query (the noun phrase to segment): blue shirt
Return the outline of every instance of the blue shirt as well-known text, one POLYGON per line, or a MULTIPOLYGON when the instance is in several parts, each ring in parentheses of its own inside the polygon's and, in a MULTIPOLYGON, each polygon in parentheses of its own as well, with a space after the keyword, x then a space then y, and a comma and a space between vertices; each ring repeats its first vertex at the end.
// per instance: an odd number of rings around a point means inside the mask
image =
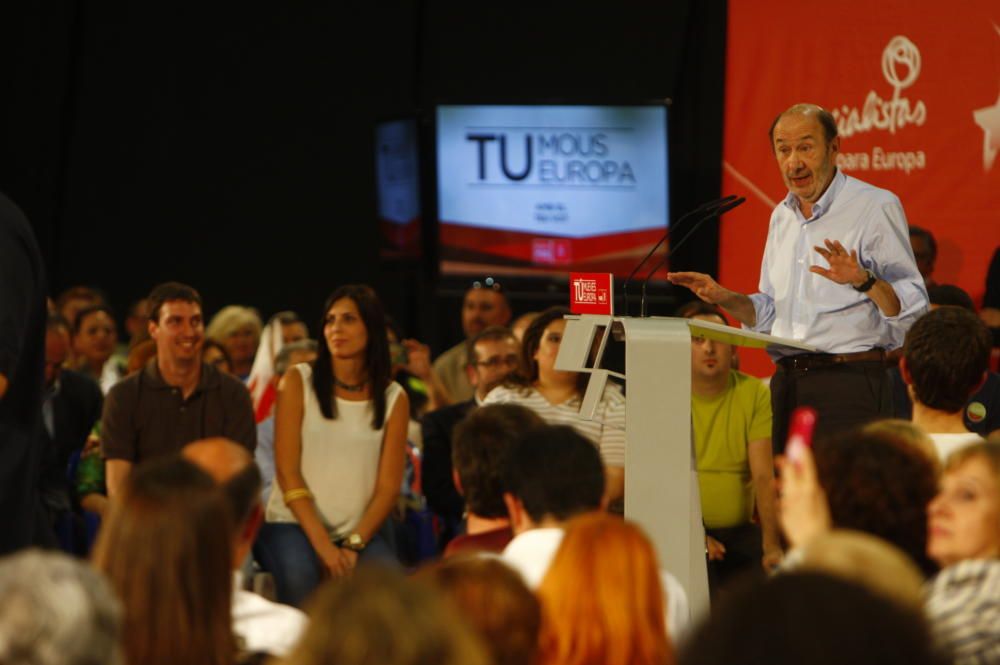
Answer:
MULTIPOLYGON (((845 175, 838 170, 827 190, 813 206, 812 215, 806 220, 792 192, 773 210, 760 274, 759 292, 749 296, 757 314, 752 330, 803 342, 828 353, 847 353, 881 349, 890 350, 902 346, 907 329, 928 309, 928 296, 913 256, 906 218, 898 198, 890 192, 845 175), (838 240, 848 251, 855 250, 861 265, 892 286, 900 302, 901 310, 897 316, 887 317, 866 294, 857 292, 848 284, 839 284, 809 271, 811 265, 827 266, 826 261, 812 248, 824 245, 824 239, 838 240)), ((775 350, 771 354, 777 357, 796 352, 775 350)))

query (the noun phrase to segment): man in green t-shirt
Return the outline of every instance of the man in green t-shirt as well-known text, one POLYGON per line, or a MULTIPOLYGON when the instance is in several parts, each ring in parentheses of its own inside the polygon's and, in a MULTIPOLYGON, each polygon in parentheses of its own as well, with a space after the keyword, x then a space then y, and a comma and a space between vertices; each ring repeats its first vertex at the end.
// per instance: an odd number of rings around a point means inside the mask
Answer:
MULTIPOLYGON (((700 338, 692 338, 692 418, 703 519, 706 528, 710 586, 714 592, 732 576, 746 570, 756 570, 758 564, 768 571, 777 565, 782 557, 778 528, 771 440, 772 417, 769 390, 760 380, 733 369, 734 351, 731 345, 700 338), (752 521, 756 509, 759 524, 752 521)), ((677 315, 727 325, 727 321, 715 306, 695 300, 681 308, 677 315)))

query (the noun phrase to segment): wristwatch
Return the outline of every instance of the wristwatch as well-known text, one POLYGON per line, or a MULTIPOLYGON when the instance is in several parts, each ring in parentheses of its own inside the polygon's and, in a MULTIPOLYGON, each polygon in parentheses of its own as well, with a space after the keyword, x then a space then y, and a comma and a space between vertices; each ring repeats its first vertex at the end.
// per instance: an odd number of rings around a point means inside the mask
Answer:
POLYGON ((873 287, 877 280, 876 275, 869 269, 864 270, 868 276, 867 280, 860 285, 851 287, 857 292, 864 293, 868 291, 873 287))
POLYGON ((352 533, 341 541, 340 546, 342 547, 359 553, 365 549, 366 545, 361 535, 356 532, 352 533))

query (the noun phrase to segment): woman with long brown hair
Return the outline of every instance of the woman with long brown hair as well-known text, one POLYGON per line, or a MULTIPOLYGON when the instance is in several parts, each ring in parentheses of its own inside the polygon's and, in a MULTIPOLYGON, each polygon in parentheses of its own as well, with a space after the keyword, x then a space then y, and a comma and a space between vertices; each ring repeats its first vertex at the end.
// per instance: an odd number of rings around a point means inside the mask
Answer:
POLYGON ((221 494, 209 476, 187 461, 170 459, 139 466, 130 476, 122 499, 115 501, 98 537, 93 556, 94 565, 105 574, 125 607, 122 634, 125 665, 231 665, 237 660, 237 647, 231 626, 231 619, 230 516, 221 494))
POLYGON ((324 577, 347 577, 360 561, 376 561, 398 565, 393 549, 382 534, 382 526, 396 504, 404 471, 409 405, 404 389, 391 379, 391 365, 384 312, 376 293, 366 285, 341 286, 329 296, 322 310, 322 339, 314 366, 304 363, 289 368, 279 384, 275 415, 275 480, 266 508, 266 521, 257 538, 253 553, 262 567, 274 576, 278 601, 298 606, 318 587, 324 577))
POLYGON ((638 527, 617 517, 595 512, 576 517, 567 526, 565 536, 538 593, 542 604, 542 622, 539 664, 544 665, 665 665, 673 662, 673 652, 666 630, 663 591, 660 574, 653 546, 638 527))

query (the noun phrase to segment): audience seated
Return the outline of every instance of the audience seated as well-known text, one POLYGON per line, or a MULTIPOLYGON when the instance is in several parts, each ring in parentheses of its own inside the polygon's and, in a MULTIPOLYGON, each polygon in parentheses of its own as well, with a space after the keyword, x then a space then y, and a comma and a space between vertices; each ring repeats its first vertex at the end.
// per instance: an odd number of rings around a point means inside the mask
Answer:
POLYGON ((781 574, 763 583, 758 582, 727 595, 713 609, 712 614, 681 647, 678 660, 679 665, 730 665, 737 663, 792 665, 946 665, 949 661, 934 649, 926 621, 920 613, 852 582, 816 572, 781 574))
MULTIPOLYGON (((937 640, 957 663, 992 663, 1000 659, 1000 503, 1000 443, 980 443, 963 447, 951 455, 946 462, 939 491, 928 507, 927 555, 942 569, 927 585, 925 609, 937 640)), ((781 464, 782 496, 781 522, 789 541, 796 547, 807 547, 831 527, 830 511, 822 488, 817 481, 814 459, 810 449, 800 448, 793 460, 783 460, 781 464)))
POLYGON ((937 245, 934 235, 929 231, 921 227, 909 225, 909 238, 917 267, 928 288, 935 285, 932 275, 934 271, 937 254, 937 245))
POLYGON ((564 317, 570 311, 564 307, 551 307, 533 321, 525 333, 522 348, 522 371, 526 373, 520 380, 494 389, 484 403, 517 403, 534 410, 549 424, 570 425, 590 440, 599 449, 605 465, 607 476, 606 488, 609 503, 619 502, 624 495, 625 433, 625 399, 620 387, 608 382, 592 420, 584 420, 579 413, 588 375, 583 373, 562 371, 555 368, 555 362, 566 323, 564 317))
POLYGON ((182 663, 226 665, 240 661, 238 645, 232 631, 231 607, 232 599, 232 529, 229 509, 221 492, 217 490, 211 477, 189 462, 171 456, 142 464, 129 476, 121 498, 114 502, 95 545, 94 565, 105 574, 125 607, 122 634, 124 665, 175 665, 182 663))
POLYGON ((288 658, 281 662, 285 665, 491 665, 486 649, 460 615, 432 588, 415 580, 403 578, 399 573, 378 566, 362 567, 349 577, 327 583, 316 595, 309 605, 310 624, 303 638, 288 658))
POLYGON ((920 610, 923 604, 923 588, 925 577, 910 557, 896 547, 881 538, 858 531, 835 529, 811 540, 805 547, 798 551, 800 555, 782 569, 825 573, 857 584, 909 608, 920 610))
POLYGON ((223 345, 211 338, 206 338, 203 345, 202 352, 202 362, 207 365, 212 365, 220 372, 226 374, 233 374, 232 363, 229 357, 228 353, 223 345))
MULTIPOLYGON (((265 505, 269 497, 275 473, 274 448, 275 421, 273 412, 257 424, 257 445, 254 456, 262 477, 262 499, 265 505)), ((313 364, 316 360, 318 345, 315 340, 307 339, 301 339, 284 345, 275 358, 274 367, 274 376, 272 380, 276 386, 289 368, 301 363, 313 364)))
POLYGON ((119 356, 115 355, 117 340, 117 328, 114 316, 110 308, 104 305, 92 305, 79 310, 73 323, 72 339, 74 358, 74 369, 98 382, 104 394, 126 374, 126 362, 119 356))
POLYGON ((851 529, 875 535, 900 548, 928 575, 936 572, 936 565, 926 555, 927 535, 926 509, 937 490, 937 469, 924 454, 914 447, 889 436, 868 435, 859 431, 816 441, 815 458, 819 481, 828 499, 833 526, 842 529, 851 529))
POLYGON ((79 311, 87 307, 108 304, 103 294, 97 290, 86 286, 73 286, 65 290, 58 295, 54 303, 56 313, 69 323, 70 327, 74 325, 79 311))
POLYGON ((425 567, 417 575, 436 587, 465 621, 471 625, 489 652, 491 665, 535 665, 537 658, 541 613, 538 599, 525 585, 520 575, 496 559, 489 557, 462 555, 425 567))
POLYGON ((37 550, 24 550, 0 561, 0 663, 7 665, 114 665, 121 662, 120 636, 121 622, 121 607, 105 579, 88 565, 65 555, 37 550))
POLYGON ((520 438, 532 429, 544 426, 544 420, 528 409, 512 404, 495 404, 484 406, 474 411, 456 426, 452 460, 454 483, 466 501, 466 532, 452 540, 445 549, 444 556, 449 557, 461 552, 480 550, 501 553, 513 537, 504 499, 503 476, 505 464, 510 451, 520 438))
POLYGON ((395 553, 380 532, 399 496, 405 461, 406 433, 409 413, 408 400, 401 387, 390 380, 390 361, 382 305, 371 287, 350 284, 334 291, 323 306, 323 343, 319 345, 314 369, 304 363, 294 366, 280 381, 275 420, 276 484, 267 502, 266 519, 254 548, 255 559, 274 576, 279 601, 299 607, 325 576, 341 577, 350 574, 360 558, 388 563, 395 560, 395 553))
POLYGON ((457 491, 453 478, 452 456, 454 427, 483 402, 488 394, 516 371, 519 364, 519 346, 509 329, 493 325, 477 333, 466 345, 465 371, 474 390, 473 398, 426 413, 422 420, 423 455, 422 460, 422 487, 429 506, 443 522, 441 541, 445 544, 460 531, 465 502, 457 491))
MULTIPOLYGON (((962 419, 967 430, 985 436, 991 432, 1000 429, 1000 375, 988 370, 985 382, 964 403, 962 410, 962 419)), ((932 311, 944 306, 958 306, 970 312, 975 312, 971 298, 962 290, 950 285, 938 285, 928 289, 932 311)), ((913 417, 913 408, 908 385, 904 382, 899 367, 892 367, 889 372, 893 397, 893 413, 898 418, 909 420, 913 417)), ((917 362, 941 363, 941 359, 948 356, 948 350, 956 347, 963 340, 949 339, 933 346, 944 348, 932 357, 925 348, 917 362)), ((982 336, 972 333, 972 325, 963 333, 972 335, 971 340, 982 336)), ((969 350, 965 350, 959 357, 967 361, 969 350)), ((943 331, 939 331, 932 334, 940 335, 943 331)))
POLYGON ((464 295, 461 316, 462 326, 465 339, 438 356, 433 363, 433 370, 442 387, 444 404, 463 402, 472 398, 475 388, 470 384, 465 368, 467 353, 466 343, 487 327, 494 326, 507 326, 510 320, 511 312, 507 298, 500 284, 492 278, 474 281, 464 295))
POLYGON ((82 546, 85 540, 77 509, 77 500, 69 473, 70 461, 81 454, 93 428, 100 418, 103 398, 97 383, 83 374, 63 368, 69 352, 70 337, 67 323, 57 315, 52 315, 47 319, 45 345, 45 391, 43 395, 39 446, 43 449, 40 473, 40 496, 48 517, 48 523, 60 540, 63 547, 81 554, 86 550, 82 546))
POLYGON ((664 665, 674 661, 664 619, 664 594, 653 545, 639 528, 615 516, 595 512, 576 517, 566 524, 566 533, 538 590, 543 610, 543 619, 539 648, 541 665, 575 665, 581 663, 619 663, 635 665, 664 665))
POLYGON ((928 553, 943 569, 928 585, 926 609, 937 640, 953 654, 955 664, 1000 663, 1000 443, 979 443, 959 449, 947 459, 939 493, 929 506, 928 553))
POLYGON ((231 361, 233 374, 243 382, 249 377, 262 332, 263 325, 258 313, 252 308, 236 305, 230 305, 219 310, 212 318, 205 330, 207 337, 221 344, 226 350, 231 361))
POLYGON ((107 462, 107 487, 109 497, 114 498, 133 465, 152 458, 177 452, 189 441, 212 436, 222 436, 237 441, 252 451, 257 444, 250 394, 239 381, 202 362, 201 353, 204 335, 200 295, 191 287, 173 281, 156 286, 150 294, 150 335, 156 343, 156 360, 115 385, 107 395, 102 415, 101 447, 107 462))
MULTIPOLYGON (((706 529, 710 589, 714 596, 727 581, 742 574, 762 575, 780 564, 782 551, 777 520, 771 435, 772 423, 770 392, 762 381, 733 369, 735 347, 709 339, 693 337, 691 355, 691 393, 692 425, 703 521, 706 529), (755 511, 758 517, 756 524, 753 519, 755 511)), ((728 325, 720 309, 698 299, 678 309, 677 316, 728 325)))
POLYGON ((945 459, 951 452, 964 445, 981 440, 980 436, 967 428, 963 419, 970 396, 982 387, 987 377, 991 340, 986 327, 972 312, 956 307, 940 307, 919 318, 907 333, 899 370, 913 403, 913 422, 931 436, 941 459, 945 459))
POLYGON ((925 455, 933 464, 936 471, 940 471, 940 461, 933 441, 929 435, 911 421, 893 418, 889 419, 874 421, 862 427, 861 431, 866 434, 891 438, 914 447, 925 455))
MULTIPOLYGON (((502 552, 502 560, 520 573, 530 588, 537 589, 541 584, 564 537, 564 525, 575 516, 601 509, 604 503, 604 475, 599 454, 583 436, 568 426, 547 426, 529 432, 521 438, 508 454, 503 476, 504 498, 515 537, 502 552)), ((674 577, 665 571, 660 572, 666 598, 666 617, 670 634, 675 638, 685 629, 691 620, 686 593, 674 577)))
POLYGON ((209 474, 222 489, 233 517, 232 550, 231 562, 234 578, 232 606, 233 629, 247 650, 285 656, 298 640, 307 621, 301 611, 289 606, 271 602, 259 595, 244 590, 241 569, 248 556, 263 519, 263 508, 260 498, 261 477, 252 456, 240 445, 221 437, 193 442, 182 450, 182 456, 209 474))
POLYGON ((511 329, 514 336, 517 340, 519 344, 522 343, 524 334, 527 329, 534 320, 536 318, 540 315, 540 312, 527 312, 517 317, 511 325, 511 329))

